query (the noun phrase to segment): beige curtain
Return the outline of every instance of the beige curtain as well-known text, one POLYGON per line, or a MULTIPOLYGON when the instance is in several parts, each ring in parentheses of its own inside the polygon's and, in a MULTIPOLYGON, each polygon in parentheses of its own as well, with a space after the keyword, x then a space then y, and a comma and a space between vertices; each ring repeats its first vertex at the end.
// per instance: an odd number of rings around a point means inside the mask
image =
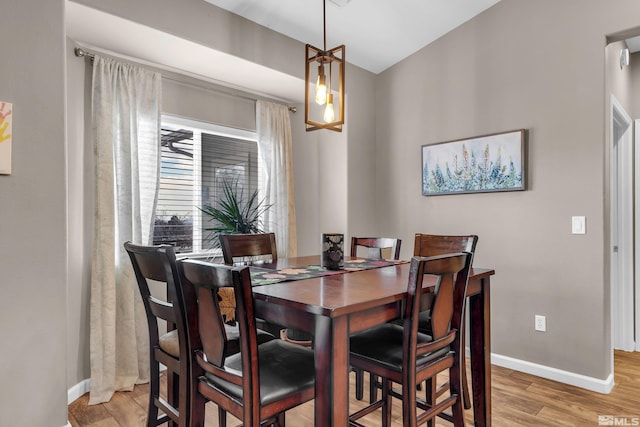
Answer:
POLYGON ((293 164, 291 126, 288 107, 280 104, 258 100, 256 104, 259 153, 263 172, 261 189, 265 202, 273 206, 265 214, 265 229, 275 233, 279 257, 290 257, 297 256, 297 244, 296 221, 294 199, 293 164))
POLYGON ((149 381, 149 340, 145 313, 129 259, 122 245, 127 239, 140 244, 149 244, 152 236, 152 224, 159 179, 160 101, 161 79, 159 74, 96 55, 93 67, 92 100, 92 132, 95 166, 95 220, 91 284, 90 321, 90 349, 91 377, 90 404, 107 402, 116 390, 131 390, 135 384, 149 381))

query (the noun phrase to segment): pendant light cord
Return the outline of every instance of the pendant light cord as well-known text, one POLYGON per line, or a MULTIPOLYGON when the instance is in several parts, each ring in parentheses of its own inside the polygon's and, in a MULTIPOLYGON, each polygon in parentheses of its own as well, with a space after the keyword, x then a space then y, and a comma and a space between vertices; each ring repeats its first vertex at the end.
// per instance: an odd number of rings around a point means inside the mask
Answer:
POLYGON ((323 17, 324 43, 324 51, 326 52, 327 49, 326 44, 326 0, 323 0, 323 17))

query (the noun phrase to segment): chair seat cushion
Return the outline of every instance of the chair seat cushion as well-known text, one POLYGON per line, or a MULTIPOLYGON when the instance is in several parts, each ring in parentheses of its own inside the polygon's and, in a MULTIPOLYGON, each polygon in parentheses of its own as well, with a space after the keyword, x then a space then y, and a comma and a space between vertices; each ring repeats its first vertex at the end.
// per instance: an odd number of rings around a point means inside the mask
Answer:
MULTIPOLYGON (((233 326, 225 324, 225 329, 227 337, 227 341, 226 345, 225 354, 228 355, 239 353, 240 349, 239 333, 239 329, 237 325, 233 326)), ((270 333, 260 329, 257 329, 257 339, 258 345, 275 339, 275 337, 270 333)))
MULTIPOLYGON (((369 360, 390 369, 398 372, 402 371, 403 363, 403 340, 404 328, 398 324, 388 323, 352 335, 350 339, 350 350, 352 355, 369 360)), ((450 347, 447 346, 436 351, 418 357, 417 362, 418 366, 433 360, 446 354, 450 351, 450 347)), ((432 341, 432 337, 426 334, 418 333, 417 338, 418 344, 423 343, 428 343, 432 341)))
MULTIPOLYGON (((276 339, 259 345, 259 362, 260 393, 261 405, 267 405, 288 396, 315 386, 315 369, 313 351, 307 348, 276 339)), ((242 393, 242 388, 221 379, 207 372, 200 380, 233 396, 241 399, 242 393)), ((225 362, 225 368, 237 374, 242 373, 241 360, 241 354, 236 354, 227 358, 225 362)))
POLYGON ((179 345, 179 339, 177 330, 173 330, 166 333, 159 337, 159 347, 165 352, 178 359, 180 354, 179 345))

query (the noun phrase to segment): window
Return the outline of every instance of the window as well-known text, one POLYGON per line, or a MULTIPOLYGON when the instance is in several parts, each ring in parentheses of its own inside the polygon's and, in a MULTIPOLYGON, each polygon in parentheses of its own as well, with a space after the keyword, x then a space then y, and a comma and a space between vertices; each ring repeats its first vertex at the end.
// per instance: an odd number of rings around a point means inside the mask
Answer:
POLYGON ((162 126, 160 186, 155 214, 153 244, 173 244, 178 252, 198 252, 212 249, 211 234, 205 229, 213 226, 208 217, 198 209, 206 204, 214 206, 218 205, 222 190, 222 183, 225 179, 237 183, 244 189, 251 192, 258 188, 258 151, 255 133, 167 116, 163 116, 162 126))

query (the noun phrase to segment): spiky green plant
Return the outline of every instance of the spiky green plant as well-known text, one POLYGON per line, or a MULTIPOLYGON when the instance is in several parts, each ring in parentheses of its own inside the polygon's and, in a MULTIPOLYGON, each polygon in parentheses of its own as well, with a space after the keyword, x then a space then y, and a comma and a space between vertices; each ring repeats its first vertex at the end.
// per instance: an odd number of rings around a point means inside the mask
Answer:
POLYGON ((213 222, 213 226, 204 229, 210 232, 209 237, 213 244, 213 247, 220 247, 220 234, 239 234, 262 233, 264 232, 262 221, 263 214, 273 206, 266 203, 264 199, 259 200, 258 190, 254 190, 245 200, 245 191, 244 187, 238 184, 238 179, 231 181, 224 178, 222 183, 223 195, 217 207, 206 203, 200 210, 209 217, 209 221, 213 222))

